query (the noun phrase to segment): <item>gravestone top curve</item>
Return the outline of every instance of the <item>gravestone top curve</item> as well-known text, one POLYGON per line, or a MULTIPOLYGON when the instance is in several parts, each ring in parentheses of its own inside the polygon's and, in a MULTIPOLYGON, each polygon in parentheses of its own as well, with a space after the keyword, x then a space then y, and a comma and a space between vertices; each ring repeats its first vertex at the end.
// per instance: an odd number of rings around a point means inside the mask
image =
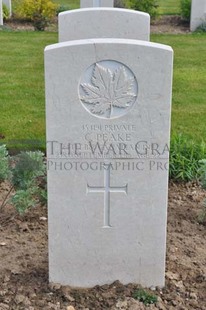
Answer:
POLYGON ((131 10, 116 8, 107 8, 90 8, 73 10, 60 13, 58 17, 59 23, 59 42, 67 41, 72 40, 77 40, 95 38, 116 38, 133 39, 149 41, 150 35, 150 18, 149 14, 142 12, 131 10))
POLYGON ((171 46, 162 44, 161 43, 149 42, 141 40, 124 39, 118 38, 115 39, 111 38, 96 38, 94 39, 76 40, 64 42, 56 43, 45 47, 45 52, 52 50, 58 49, 62 47, 63 48, 67 48, 68 46, 89 45, 93 43, 95 47, 96 42, 97 43, 103 43, 107 42, 109 44, 114 44, 112 43, 121 44, 136 45, 146 47, 151 47, 157 49, 162 49, 166 51, 170 51, 173 52, 173 50, 171 46))

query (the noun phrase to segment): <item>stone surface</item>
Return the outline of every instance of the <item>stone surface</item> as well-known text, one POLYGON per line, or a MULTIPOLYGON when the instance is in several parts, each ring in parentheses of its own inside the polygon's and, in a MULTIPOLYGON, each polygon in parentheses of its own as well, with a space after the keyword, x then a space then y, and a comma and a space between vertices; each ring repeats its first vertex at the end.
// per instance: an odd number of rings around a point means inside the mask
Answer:
POLYGON ((80 6, 81 8, 98 7, 113 7, 114 3, 114 0, 80 0, 80 6))
POLYGON ((95 8, 91 9, 85 9, 75 10, 63 12, 59 14, 59 42, 74 40, 96 38, 122 38, 143 40, 148 41, 150 37, 150 18, 149 14, 132 10, 121 9, 99 8, 95 8))
POLYGON ((3 25, 3 9, 2 0, 0 0, 0 25, 3 25))
POLYGON ((76 309, 72 306, 67 306, 67 310, 74 310, 76 309))
POLYGON ((99 284, 108 284, 118 279, 124 284, 132 282, 148 286, 164 286, 166 238, 168 175, 168 148, 170 128, 171 91, 172 69, 172 48, 162 45, 141 41, 118 39, 91 39, 60 43, 47 47, 45 51, 47 140, 48 178, 49 268, 50 281, 78 287, 89 287, 99 284))
POLYGON ((12 7, 11 0, 2 0, 3 4, 5 4, 7 7, 9 11, 9 14, 11 17, 12 13, 12 7))
POLYGON ((206 23, 206 0, 192 0, 191 13, 190 25, 190 29, 191 31, 195 31, 201 24, 206 23))

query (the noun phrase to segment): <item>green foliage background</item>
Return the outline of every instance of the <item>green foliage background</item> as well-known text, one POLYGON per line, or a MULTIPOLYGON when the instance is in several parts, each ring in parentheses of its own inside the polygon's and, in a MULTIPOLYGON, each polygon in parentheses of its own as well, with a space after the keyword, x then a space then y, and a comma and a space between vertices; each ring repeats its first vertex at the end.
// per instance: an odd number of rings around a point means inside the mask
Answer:
POLYGON ((189 22, 190 21, 191 9, 191 4, 192 0, 181 0, 180 3, 181 16, 186 20, 189 22))

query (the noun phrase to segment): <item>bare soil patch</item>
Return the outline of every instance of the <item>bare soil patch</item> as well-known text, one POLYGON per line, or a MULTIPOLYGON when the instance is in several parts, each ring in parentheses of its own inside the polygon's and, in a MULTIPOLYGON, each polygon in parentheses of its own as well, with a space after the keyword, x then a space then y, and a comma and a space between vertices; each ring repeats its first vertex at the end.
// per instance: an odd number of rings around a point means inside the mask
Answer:
MULTIPOLYGON (((202 207, 202 203, 206 196, 206 192, 194 184, 178 184, 171 183, 169 193, 168 235, 167 240, 167 260, 166 285, 164 289, 156 289, 151 292, 158 296, 158 303, 147 307, 133 299, 132 295, 137 285, 133 284, 123 285, 117 281, 110 285, 99 286, 89 289, 75 289, 65 286, 48 284, 47 217, 46 207, 38 207, 30 211, 22 218, 16 215, 14 209, 10 206, 1 211, 0 220, 0 310, 8 309, 15 310, 61 309, 76 310, 82 309, 87 310, 116 310, 120 309, 136 310, 141 309, 178 310, 206 310, 206 226, 198 224, 197 217, 202 207)), ((8 191, 8 184, 3 183, 0 188, 0 202, 8 191)))
POLYGON ((189 27, 189 23, 185 22, 180 16, 176 16, 172 15, 170 16, 163 16, 158 19, 151 24, 151 32, 154 33, 167 33, 180 34, 189 33, 190 31, 189 27))

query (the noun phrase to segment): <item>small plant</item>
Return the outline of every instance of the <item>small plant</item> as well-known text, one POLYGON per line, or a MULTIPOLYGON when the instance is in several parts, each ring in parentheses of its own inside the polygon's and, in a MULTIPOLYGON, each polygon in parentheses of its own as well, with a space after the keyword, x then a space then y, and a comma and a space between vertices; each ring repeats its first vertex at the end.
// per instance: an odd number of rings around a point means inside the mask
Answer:
POLYGON ((180 5, 180 12, 183 19, 189 22, 190 21, 191 9, 191 0, 181 0, 180 5))
POLYGON ((20 0, 16 11, 18 16, 21 18, 25 18, 31 20, 33 24, 35 30, 41 31, 45 30, 45 28, 48 24, 54 17, 56 15, 57 5, 50 0, 20 0))
POLYGON ((44 176, 45 172, 45 165, 43 159, 44 154, 39 151, 33 152, 29 151, 31 152, 22 152, 14 158, 15 164, 13 168, 12 169, 12 177, 11 181, 15 189, 20 189, 24 190, 36 184, 36 181, 38 177, 44 176))
POLYGON ((145 12, 149 14, 153 20, 158 14, 158 4, 157 0, 128 0, 127 2, 127 6, 132 9, 145 12))
POLYGON ((0 183, 4 181, 9 178, 10 174, 9 167, 9 157, 8 152, 5 145, 0 145, 0 183))
POLYGON ((157 303, 157 296, 153 294, 152 294, 147 291, 143 289, 140 289, 136 290, 133 294, 133 298, 139 300, 139 301, 144 303, 144 305, 154 304, 157 303))
POLYGON ((197 32, 199 33, 206 32, 206 20, 204 20, 200 26, 196 29, 196 33, 197 32))
POLYGON ((198 143, 200 142, 195 142, 182 135, 175 135, 171 137, 170 150, 170 168, 169 170, 170 178, 179 181, 189 181, 193 180, 198 179, 200 174, 199 170, 201 166, 200 160, 206 157, 206 145, 204 142, 198 143))
POLYGON ((10 189, 7 194, 0 208, 1 209, 9 202, 14 205, 18 213, 22 215, 24 213, 31 207, 34 207, 38 202, 45 203, 47 197, 46 192, 46 165, 44 162, 44 154, 39 151, 33 152, 22 152, 18 155, 10 159, 10 165, 8 158, 8 153, 5 146, 1 146, 0 149, 0 158, 2 159, 0 162, 0 174, 2 181, 9 178, 11 185, 10 189), (13 189, 15 191, 15 195, 14 193, 10 199, 9 197, 13 189))
POLYGON ((12 170, 12 175, 11 182, 16 192, 11 200, 12 203, 20 214, 23 214, 28 208, 33 207, 41 200, 41 201, 46 197, 45 190, 42 185, 42 180, 45 176, 46 170, 46 166, 44 162, 44 154, 39 151, 34 152, 23 152, 14 158, 15 164, 12 170))
POLYGON ((206 199, 203 203, 203 207, 201 211, 198 216, 198 222, 201 224, 206 224, 206 199))
POLYGON ((31 189, 21 190, 17 190, 15 194, 11 197, 10 201, 15 207, 17 211, 20 215, 23 215, 26 211, 28 209, 31 207, 35 207, 35 206, 37 202, 33 197, 34 194, 33 187, 31 189))

